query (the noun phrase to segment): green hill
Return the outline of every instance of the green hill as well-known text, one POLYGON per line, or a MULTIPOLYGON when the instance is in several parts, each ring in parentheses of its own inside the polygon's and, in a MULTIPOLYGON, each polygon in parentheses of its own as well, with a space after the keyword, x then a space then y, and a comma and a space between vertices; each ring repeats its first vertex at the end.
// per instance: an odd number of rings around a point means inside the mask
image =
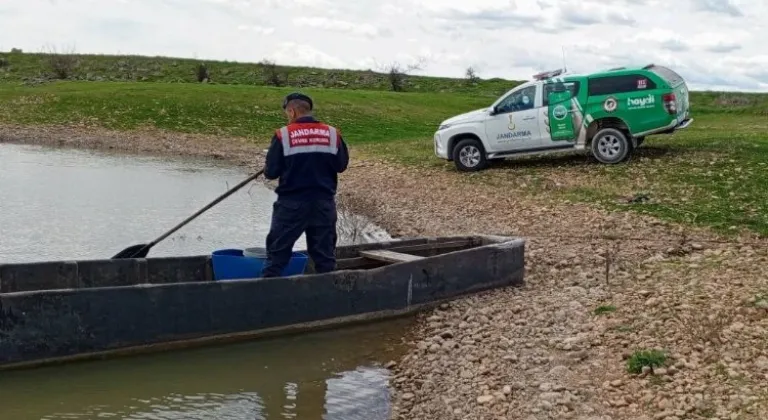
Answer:
MULTIPOLYGON (((394 71, 395 75, 380 72, 278 66, 268 63, 241 63, 160 57, 23 53, 16 51, 0 53, 0 117, 5 122, 36 123, 93 123, 111 128, 128 129, 147 124, 171 130, 261 137, 284 118, 278 106, 281 95, 297 88, 318 97, 318 114, 329 122, 345 126, 349 134, 361 141, 403 140, 429 136, 442 119, 490 104, 497 96, 522 82, 498 79, 484 80, 413 76, 394 71), (197 69, 203 62, 209 77, 204 83, 198 82, 197 69), (401 91, 393 92, 393 78, 397 78, 401 91)), ((712 92, 693 92, 691 100, 693 112, 698 115, 712 113, 768 115, 768 95, 712 92)))
POLYGON ((499 79, 458 79, 408 75, 406 69, 389 67, 382 72, 283 66, 266 61, 259 63, 245 63, 162 57, 101 55, 82 55, 9 52, 0 52, 0 82, 34 82, 51 79, 64 79, 82 81, 159 82, 168 83, 198 83, 206 73, 210 84, 269 86, 287 86, 305 88, 325 88, 375 90, 393 90, 393 84, 399 83, 404 91, 418 92, 469 93, 482 96, 497 96, 522 82, 499 79), (205 72, 199 73, 201 64, 205 67, 205 72))
MULTIPOLYGON (((106 82, 149 82, 175 84, 201 84, 200 79, 206 78, 203 84, 212 85, 268 86, 299 88, 305 90, 330 89, 462 94, 485 98, 481 103, 485 104, 524 81, 472 78, 451 78, 409 75, 405 69, 389 67, 381 71, 313 68, 307 67, 281 66, 266 61, 259 63, 246 63, 166 57, 155 57, 128 55, 99 55, 24 53, 15 50, 10 52, 0 52, 0 83, 35 85, 56 80, 106 82)), ((768 109, 768 94, 709 92, 693 92, 692 105, 697 113, 751 113, 764 115, 768 109)))

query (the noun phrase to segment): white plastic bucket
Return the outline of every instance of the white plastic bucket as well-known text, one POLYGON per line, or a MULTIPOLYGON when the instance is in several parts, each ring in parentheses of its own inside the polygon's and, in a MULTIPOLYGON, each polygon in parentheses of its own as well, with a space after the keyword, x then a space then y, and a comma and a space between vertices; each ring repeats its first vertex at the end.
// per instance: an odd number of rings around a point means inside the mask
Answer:
POLYGON ((266 248, 260 247, 253 247, 249 248, 245 248, 243 251, 243 256, 246 257, 263 259, 267 257, 267 255, 266 248))

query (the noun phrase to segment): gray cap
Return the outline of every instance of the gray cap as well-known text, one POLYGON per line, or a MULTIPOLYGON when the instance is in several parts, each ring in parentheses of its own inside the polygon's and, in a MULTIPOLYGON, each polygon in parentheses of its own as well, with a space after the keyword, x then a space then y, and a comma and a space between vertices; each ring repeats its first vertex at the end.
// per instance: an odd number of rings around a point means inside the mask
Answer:
POLYGON ((297 92, 293 92, 285 97, 282 106, 284 110, 287 106, 288 102, 292 100, 301 100, 307 102, 311 111, 313 108, 313 104, 312 99, 308 96, 304 94, 297 92))

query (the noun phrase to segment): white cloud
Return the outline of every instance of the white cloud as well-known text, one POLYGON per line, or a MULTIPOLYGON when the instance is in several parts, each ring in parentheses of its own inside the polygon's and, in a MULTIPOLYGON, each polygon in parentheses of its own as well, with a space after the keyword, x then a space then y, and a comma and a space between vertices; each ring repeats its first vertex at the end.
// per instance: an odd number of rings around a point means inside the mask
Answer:
POLYGON ((693 0, 695 4, 695 9, 701 11, 706 11, 719 14, 729 15, 735 17, 740 17, 744 15, 740 7, 734 4, 733 0, 693 0))
POLYGON ((420 55, 428 59, 422 74, 462 77, 467 66, 480 66, 480 76, 529 79, 533 73, 562 66, 561 48, 565 49, 569 70, 583 72, 612 67, 653 62, 671 66, 698 88, 743 89, 768 91, 768 75, 762 39, 768 34, 764 21, 768 13, 768 2, 740 0, 616 0, 609 2, 594 0, 394 0, 385 2, 365 0, 339 2, 330 0, 133 0, 111 1, 81 0, 3 0, 0 5, 0 26, 3 30, 0 51, 16 47, 35 52, 47 45, 76 45, 79 52, 166 55, 253 62, 268 58, 284 64, 363 69, 399 60, 404 66, 420 55))
POLYGON ((348 33, 365 36, 370 38, 385 35, 377 27, 368 23, 360 23, 358 24, 342 20, 323 18, 325 17, 300 17, 293 19, 293 24, 298 27, 312 30, 316 29, 326 31, 348 33))
MULTIPOLYGON (((275 28, 270 27, 266 27, 258 25, 240 25, 236 28, 241 31, 248 31, 263 35, 269 35, 275 32, 275 28)), ((224 0, 207 0, 210 1, 226 1, 224 0)))
POLYGON ((345 68, 346 62, 309 45, 290 42, 285 42, 278 45, 276 49, 266 57, 280 64, 291 65, 307 65, 316 67, 337 68, 345 68))

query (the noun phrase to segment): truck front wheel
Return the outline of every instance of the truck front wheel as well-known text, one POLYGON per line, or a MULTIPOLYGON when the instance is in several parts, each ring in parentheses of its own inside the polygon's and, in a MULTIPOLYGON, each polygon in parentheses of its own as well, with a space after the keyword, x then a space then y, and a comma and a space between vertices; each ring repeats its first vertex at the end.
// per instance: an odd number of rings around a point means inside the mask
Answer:
POLYGON ((631 151, 631 145, 626 135, 620 130, 613 128, 604 128, 597 132, 594 136, 591 143, 591 150, 594 157, 600 162, 606 164, 616 164, 626 159, 629 155, 631 151))
POLYGON ((470 138, 460 140, 453 150, 453 160, 456 167, 459 171, 468 172, 478 171, 486 168, 488 164, 482 144, 478 140, 470 138))

